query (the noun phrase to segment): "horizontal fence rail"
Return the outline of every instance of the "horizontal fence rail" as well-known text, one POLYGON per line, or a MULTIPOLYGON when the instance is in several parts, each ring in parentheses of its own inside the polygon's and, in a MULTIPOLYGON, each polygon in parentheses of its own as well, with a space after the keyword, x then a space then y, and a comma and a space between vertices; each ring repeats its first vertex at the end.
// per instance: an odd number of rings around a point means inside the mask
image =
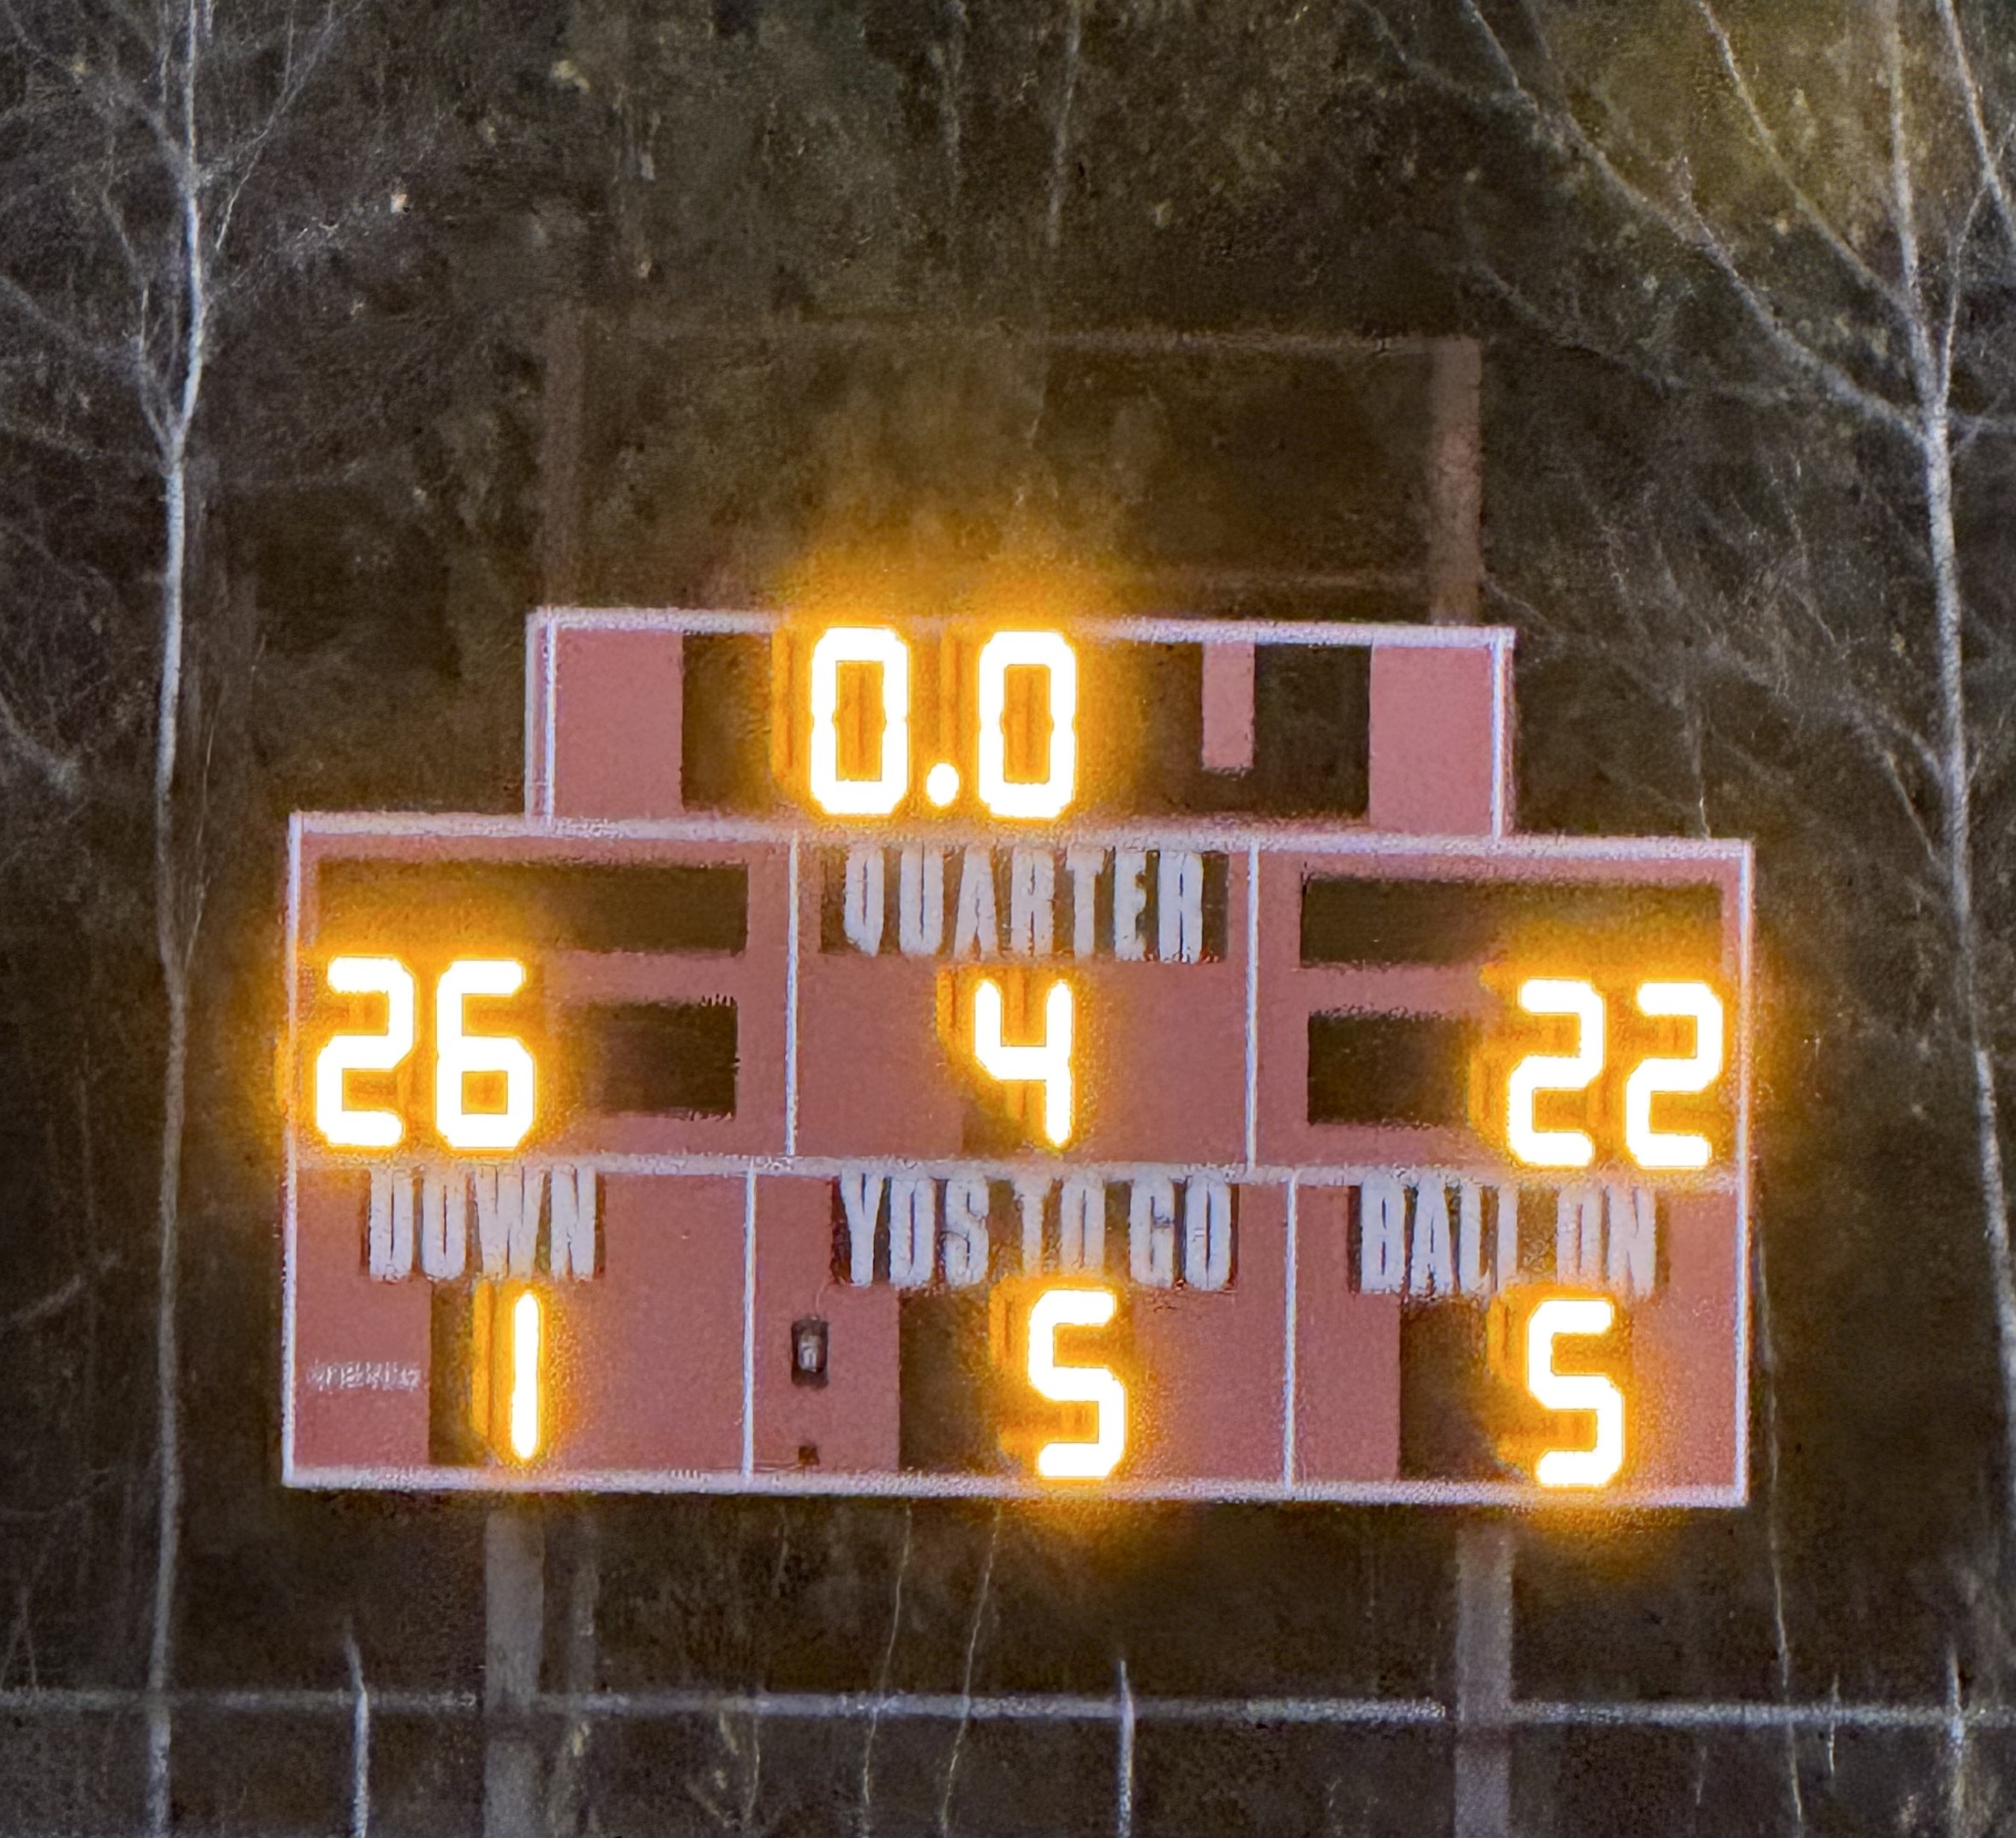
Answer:
POLYGON ((2016 1706, 1992 1702, 1892 1703, 1829 1699, 1778 1702, 1736 1699, 1574 1700, 1516 1698, 1481 1717, 1433 1697, 1135 1695, 1122 1666, 1112 1692, 955 1692, 687 1688, 539 1693, 509 1709, 488 1703, 479 1689, 370 1685, 352 1656, 352 1683, 320 1687, 177 1688, 156 1695, 138 1688, 36 1686, 0 1688, 0 1719, 140 1717, 160 1703, 176 1711, 224 1715, 348 1719, 351 1732, 348 1829, 351 1838, 367 1838, 372 1825, 372 1726, 380 1720, 442 1720, 512 1727, 730 1718, 757 1721, 1104 1725, 1116 1731, 1115 1829, 1118 1838, 1132 1838, 1135 1792, 1135 1733, 1140 1726, 1293 1727, 1444 1732, 1452 1738, 1469 1729, 1819 1734, 1854 1732, 1933 1734, 1957 1751, 1977 1735, 2016 1731, 2016 1706))
MULTIPOLYGON (((353 1716, 362 1701, 374 1715, 467 1717, 511 1722, 551 1719, 661 1720, 727 1715, 792 1721, 894 1720, 1119 1723, 1125 1718, 1145 1723, 1456 1727, 1456 1709, 1439 1699, 1311 1696, 1176 1697, 1071 1693, 960 1693, 681 1689, 640 1691, 542 1692, 512 1710, 487 1709, 478 1690, 365 1686, 179 1688, 156 1695, 135 1687, 0 1687, 0 1717, 141 1714, 155 1704, 221 1715, 353 1716)), ((1528 1699, 1511 1701, 1496 1721, 1510 1727, 1726 1729, 1769 1732, 1848 1730, 2016 1730, 2016 1706, 1980 1703, 1889 1703, 1830 1699, 1791 1702, 1664 1699, 1596 1701, 1528 1699)))

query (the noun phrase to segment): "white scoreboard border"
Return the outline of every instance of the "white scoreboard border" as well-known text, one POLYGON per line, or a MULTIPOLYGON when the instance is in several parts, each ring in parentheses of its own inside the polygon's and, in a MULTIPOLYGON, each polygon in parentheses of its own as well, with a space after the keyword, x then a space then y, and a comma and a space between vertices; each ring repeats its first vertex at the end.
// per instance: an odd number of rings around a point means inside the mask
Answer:
MULTIPOLYGON (((1754 854, 1749 843, 1702 839, 1417 836, 1250 826, 1101 829, 1086 836, 1108 842, 1144 841, 1247 855, 1247 1160, 1213 1170, 1241 1181, 1284 1186, 1287 1194, 1282 1480, 1122 1481, 1088 1490, 1098 1500, 1637 1508, 1739 1506, 1746 1503, 1749 1457, 1751 1031, 1754 854), (1734 1476, 1729 1485, 1606 1491, 1596 1496, 1562 1496, 1526 1483, 1427 1481, 1333 1482, 1294 1480, 1297 1200, 1301 1187, 1355 1183, 1367 1170, 1343 1165, 1270 1165, 1257 1160, 1258 867, 1262 847, 1285 853, 1601 864, 1677 862, 1736 869, 1738 894, 1738 1096, 1733 1174, 1708 1186, 1736 1193, 1738 1238, 1734 1476)), ((455 840, 689 841, 789 847, 793 913, 787 945, 787 1152, 783 1156, 603 1157, 596 1164, 613 1172, 742 1176, 745 1182, 742 1425, 740 1471, 454 1470, 301 1466, 295 1454, 297 1194, 301 1149, 292 1114, 286 1123, 284 1242, 282 1478, 294 1488, 429 1492, 572 1492, 873 1496, 895 1498, 1056 1498, 1057 1489, 1008 1477, 918 1475, 867 1476, 757 1470, 753 1458, 755 1182, 760 1173, 832 1176, 838 1160, 795 1155, 799 860, 804 847, 858 836, 843 829, 698 818, 619 821, 377 813, 301 813, 290 820, 286 918, 290 1063, 297 1026, 302 842, 309 835, 455 840)))
MULTIPOLYGON (((1492 657, 1492 755, 1491 835, 1503 836, 1511 831, 1512 656, 1516 632, 1510 627, 1354 623, 1259 621, 1172 617, 1090 617, 1071 623, 1074 636, 1105 644, 1235 646, 1283 644, 1303 648, 1482 650, 1492 657)), ((781 614, 740 611, 548 607, 536 609, 528 620, 524 715, 526 815, 551 818, 557 773, 558 686, 556 638, 561 632, 643 632, 685 635, 769 637, 792 622, 781 614)), ((967 623, 950 615, 906 619, 906 628, 928 632, 967 623)))
MULTIPOLYGON (((1506 835, 1511 632, 1504 628, 1354 626, 1135 620, 1099 621, 1097 630, 1109 642, 1331 644, 1487 649, 1494 652, 1493 835, 1436 836, 1275 823, 1104 824, 1097 831, 1045 830, 1047 837, 1182 847, 1247 855, 1247 1159, 1217 1172, 1287 1188, 1282 1478, 1104 1482, 1080 1493, 1012 1477, 972 1475, 852 1475, 756 1468, 753 1458, 755 1191, 759 1173, 830 1175, 837 1162, 795 1155, 800 859, 804 848, 858 841, 858 830, 814 823, 703 817, 628 820, 560 818, 538 808, 552 786, 553 632, 578 627, 768 634, 781 622, 770 614, 541 610, 529 623, 528 665, 528 814, 519 817, 416 813, 296 813, 290 821, 286 906, 289 1064, 294 1063, 298 1015, 302 844, 308 836, 498 841, 668 841, 789 847, 785 1156, 610 1157, 597 1161, 614 1171, 743 1175, 745 1183, 741 1464, 739 1471, 508 1470, 301 1465, 296 1458, 297 1204, 301 1150, 291 1106, 284 1127, 282 1481, 296 1488, 414 1492, 770 1494, 806 1496, 1367 1504, 1621 1510, 1743 1506, 1748 1497, 1749 1437, 1754 853, 1749 842, 1696 838, 1594 838, 1506 835), (1341 1166, 1270 1167, 1257 1161, 1259 856, 1262 852, 1619 865, 1668 862, 1736 869, 1738 899, 1736 1142, 1732 1178, 1738 1210, 1734 1472, 1730 1483, 1564 1494, 1521 1482, 1409 1480, 1339 1482, 1294 1480, 1297 1203, 1300 1187, 1352 1182, 1365 1170, 1341 1166), (547 757, 535 758, 533 740, 542 733, 547 757)), ((998 829, 929 825, 947 844, 998 842, 998 829)))

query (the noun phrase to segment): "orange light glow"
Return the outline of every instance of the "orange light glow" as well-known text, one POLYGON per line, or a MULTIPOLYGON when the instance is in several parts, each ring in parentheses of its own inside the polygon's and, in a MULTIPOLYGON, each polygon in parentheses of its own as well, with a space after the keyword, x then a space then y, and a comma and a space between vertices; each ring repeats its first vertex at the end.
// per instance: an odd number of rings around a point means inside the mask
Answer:
POLYGON ((1695 1051, 1687 1058, 1648 1057, 1636 1065, 1627 1081, 1624 1109, 1626 1144, 1634 1159, 1646 1170, 1700 1170, 1708 1165, 1713 1152, 1709 1141, 1701 1135, 1659 1131, 1653 1126, 1653 1099, 1660 1094, 1693 1095, 1705 1091, 1721 1073, 1724 1057, 1724 1015, 1721 1003, 1706 984, 1696 982, 1647 982, 1636 991, 1638 1009, 1647 1016, 1690 1019, 1696 1027, 1695 1051))
POLYGON ((894 810, 907 791, 910 769, 910 656, 908 647, 894 630, 887 627, 833 626, 823 632, 812 648, 811 664, 811 727, 808 767, 810 793, 821 810, 835 816, 887 816, 894 810), (851 663, 876 667, 881 684, 882 725, 876 775, 865 778, 841 776, 839 722, 840 666, 851 663))
POLYGON ((338 956, 330 961, 326 975, 330 990, 343 995, 380 994, 387 999, 384 1030, 375 1034, 338 1033, 328 1041, 317 1057, 315 1072, 315 1118, 323 1138, 334 1147, 383 1149, 398 1146, 404 1134, 404 1122, 395 1111, 348 1107, 344 1081, 349 1072, 388 1072, 396 1069, 411 1051, 415 1039, 416 992, 414 977, 403 963, 392 957, 338 956))
POLYGON ((1097 1430, 1092 1441, 1052 1441, 1038 1449, 1035 1464, 1038 1476, 1050 1480, 1099 1480, 1110 1476, 1124 1455, 1127 1440, 1127 1391, 1110 1367, 1059 1364, 1055 1338, 1062 1327, 1104 1327, 1114 1320, 1118 1301, 1111 1290, 1092 1287, 1055 1287, 1041 1293, 1029 1314, 1026 1371, 1032 1388, 1052 1402, 1092 1404, 1097 1410, 1097 1430))
POLYGON ((1538 1303, 1526 1324, 1526 1380, 1528 1392, 1541 1404, 1551 1410, 1592 1413, 1595 1419, 1594 1441, 1588 1449, 1549 1449, 1540 1455, 1534 1472, 1540 1486, 1551 1488, 1597 1488, 1611 1483, 1623 1466, 1625 1450, 1625 1398, 1615 1382, 1598 1374, 1560 1373, 1554 1365, 1555 1343, 1561 1337, 1594 1337, 1608 1333, 1616 1320, 1615 1303, 1606 1296, 1553 1296, 1538 1303))
POLYGON ((517 1148, 531 1131, 535 1117, 536 1071, 533 1057, 523 1043, 511 1037, 473 1035, 465 1031, 465 1002, 471 997, 503 997, 517 994, 525 981, 525 967, 515 960, 458 960, 443 973, 437 987, 436 1126, 451 1147, 466 1151, 506 1151, 517 1148), (501 1111, 471 1111, 466 1108, 466 1079, 487 1074, 501 1075, 505 1082, 505 1102, 501 1111))
POLYGON ((1008 1045, 1003 1042, 1003 996, 1000 983, 983 979, 975 991, 973 1051, 984 1070, 1001 1082, 1039 1082, 1044 1091, 1044 1134, 1052 1146, 1062 1147, 1070 1141, 1074 1129, 1074 1089, 1073 1073, 1074 1004, 1070 985, 1061 979, 1051 985, 1044 1003, 1045 1032, 1042 1041, 1031 1045, 1008 1045))
POLYGON ((1525 980, 1516 991, 1519 1006, 1530 1015, 1572 1016, 1577 1022, 1576 1050, 1571 1055, 1528 1055, 1512 1069, 1508 1087, 1507 1138, 1512 1154, 1534 1167, 1587 1168, 1594 1158, 1594 1144, 1588 1135, 1577 1129, 1541 1129, 1536 1123, 1536 1099, 1542 1092, 1577 1092, 1586 1089, 1601 1072, 1605 1058, 1605 1007, 1601 997, 1588 982, 1576 979, 1535 978, 1525 980))
POLYGON ((1025 820, 1050 820, 1061 816, 1075 797, 1077 769, 1076 727, 1078 671, 1076 654, 1061 634, 1054 632, 1004 631, 995 633, 981 649, 978 662, 978 796, 988 811, 996 817, 1025 820), (1009 781, 1007 773, 1007 672, 1013 668, 1038 668, 1047 674, 1050 727, 1047 772, 1041 781, 1009 781))
POLYGON ((519 1295, 512 1308, 512 1362, 509 1414, 509 1440, 511 1454, 521 1462, 529 1461, 539 1452, 540 1438, 542 1320, 537 1295, 529 1290, 519 1295))

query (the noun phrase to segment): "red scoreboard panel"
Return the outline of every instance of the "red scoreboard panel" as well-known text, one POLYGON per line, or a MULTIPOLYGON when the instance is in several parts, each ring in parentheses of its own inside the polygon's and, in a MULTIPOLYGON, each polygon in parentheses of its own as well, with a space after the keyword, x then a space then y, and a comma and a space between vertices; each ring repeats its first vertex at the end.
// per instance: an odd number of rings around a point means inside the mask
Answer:
POLYGON ((314 1487, 1667 1505, 1734 1505, 1745 1495, 1750 853, 1740 842, 1518 836, 1510 828, 1511 634, 1505 631, 1126 620, 801 624, 752 614, 552 613, 530 623, 525 816, 302 815, 290 836, 284 1464, 290 1483, 314 1487))

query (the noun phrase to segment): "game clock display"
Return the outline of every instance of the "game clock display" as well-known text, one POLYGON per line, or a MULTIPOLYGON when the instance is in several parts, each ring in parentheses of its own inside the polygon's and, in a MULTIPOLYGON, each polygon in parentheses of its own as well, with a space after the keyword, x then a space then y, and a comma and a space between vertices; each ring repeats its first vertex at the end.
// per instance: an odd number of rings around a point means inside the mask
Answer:
POLYGON ((284 1460, 290 1483, 320 1486, 1732 1506, 1744 1496, 1751 859, 1741 842, 1521 836, 1511 824, 1511 636, 1504 630, 1041 618, 912 620, 552 611, 529 625, 524 816, 302 815, 289 857, 284 1460))

